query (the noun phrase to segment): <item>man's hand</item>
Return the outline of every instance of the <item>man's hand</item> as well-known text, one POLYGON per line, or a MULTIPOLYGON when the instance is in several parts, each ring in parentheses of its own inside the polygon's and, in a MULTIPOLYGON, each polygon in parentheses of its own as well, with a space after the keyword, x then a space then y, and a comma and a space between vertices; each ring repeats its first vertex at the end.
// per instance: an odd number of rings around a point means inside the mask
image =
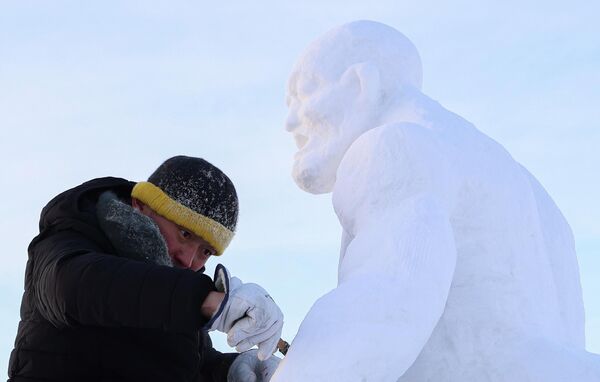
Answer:
POLYGON ((281 335, 283 323, 283 314, 269 294, 259 285, 250 283, 244 284, 238 278, 230 278, 226 268, 219 264, 216 271, 215 282, 218 290, 224 293, 223 301, 209 323, 209 330, 216 330, 226 333, 228 344, 241 352, 248 350, 258 344, 257 358, 261 360, 266 360, 273 354, 281 335))
POLYGON ((201 311, 202 315, 208 319, 210 319, 217 311, 225 296, 225 293, 221 292, 209 292, 203 303, 201 307, 201 311))
POLYGON ((230 382, 268 382, 274 373, 280 361, 278 357, 274 356, 264 361, 259 360, 257 356, 257 350, 250 350, 239 355, 232 364, 229 370, 227 381, 230 382))

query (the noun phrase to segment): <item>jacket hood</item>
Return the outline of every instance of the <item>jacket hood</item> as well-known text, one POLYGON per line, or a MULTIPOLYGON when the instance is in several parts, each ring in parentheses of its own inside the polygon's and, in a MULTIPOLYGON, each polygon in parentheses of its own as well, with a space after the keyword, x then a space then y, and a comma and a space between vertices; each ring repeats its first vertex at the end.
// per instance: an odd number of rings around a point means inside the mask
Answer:
POLYGON ((40 235, 35 239, 40 239, 50 232, 56 232, 66 230, 73 230, 81 233, 98 243, 102 248, 112 249, 111 243, 99 228, 96 215, 96 204, 99 197, 104 191, 111 190, 122 200, 129 201, 131 191, 135 183, 121 178, 105 177, 91 180, 61 193, 51 200, 42 210, 39 223, 40 235))

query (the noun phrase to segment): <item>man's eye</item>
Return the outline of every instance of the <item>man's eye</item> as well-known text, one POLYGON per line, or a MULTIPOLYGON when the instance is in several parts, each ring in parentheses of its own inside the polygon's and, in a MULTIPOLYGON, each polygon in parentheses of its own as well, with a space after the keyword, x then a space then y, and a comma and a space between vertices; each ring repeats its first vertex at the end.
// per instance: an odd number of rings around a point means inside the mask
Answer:
POLYGON ((182 237, 187 239, 187 238, 191 237, 191 233, 185 230, 181 229, 180 232, 180 233, 182 237))
POLYGON ((213 255, 213 251, 209 249, 204 249, 203 253, 204 253, 205 256, 211 256, 213 255))

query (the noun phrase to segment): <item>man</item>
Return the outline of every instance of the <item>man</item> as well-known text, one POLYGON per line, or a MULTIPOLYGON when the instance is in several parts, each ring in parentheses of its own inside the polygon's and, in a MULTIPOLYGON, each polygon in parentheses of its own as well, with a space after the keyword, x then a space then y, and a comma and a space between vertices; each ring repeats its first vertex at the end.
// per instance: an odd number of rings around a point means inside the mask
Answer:
POLYGON ((277 366, 276 357, 270 358, 280 337, 283 318, 280 310, 267 293, 256 284, 243 284, 235 278, 230 279, 224 267, 218 266, 215 282, 202 273, 209 257, 222 255, 234 234, 238 213, 238 199, 232 182, 220 170, 203 159, 179 156, 166 161, 144 182, 135 183, 117 178, 94 179, 57 196, 43 209, 40 221, 40 233, 30 244, 19 328, 9 365, 9 381, 227 381, 251 381, 267 379, 277 366), (258 349, 241 354, 223 354, 213 349, 206 330, 219 330, 228 334, 228 343, 243 352, 258 344, 258 349))
POLYGON ((311 193, 333 192, 333 206, 343 229, 338 287, 318 300, 305 318, 288 353, 272 380, 277 382, 326 381, 421 381, 454 382, 507 381, 600 381, 599 357, 585 352, 583 306, 573 241, 569 226, 542 186, 500 146, 459 116, 447 110, 421 92, 421 64, 417 50, 407 38, 389 26, 361 20, 335 28, 312 43, 295 65, 288 86, 289 114, 285 128, 293 134, 298 147, 292 172, 298 186, 311 193))

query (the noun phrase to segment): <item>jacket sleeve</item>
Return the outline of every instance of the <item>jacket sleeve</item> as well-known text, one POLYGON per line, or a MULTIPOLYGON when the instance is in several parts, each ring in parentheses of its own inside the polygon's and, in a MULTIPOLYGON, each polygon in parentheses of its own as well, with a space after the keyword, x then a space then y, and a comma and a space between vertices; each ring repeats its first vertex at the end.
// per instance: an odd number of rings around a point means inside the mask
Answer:
POLYGON ((215 290, 212 281, 208 276, 188 270, 165 267, 118 257, 100 252, 97 246, 80 233, 72 231, 63 231, 42 236, 32 243, 29 249, 28 279, 27 287, 32 289, 36 305, 43 317, 58 327, 78 325, 114 327, 152 328, 175 331, 197 330, 207 322, 201 315, 200 307, 209 292, 215 290))
POLYGON ((226 382, 229 369, 239 353, 222 353, 214 349, 209 335, 207 331, 202 330, 200 334, 200 353, 202 361, 199 378, 197 381, 226 382))

